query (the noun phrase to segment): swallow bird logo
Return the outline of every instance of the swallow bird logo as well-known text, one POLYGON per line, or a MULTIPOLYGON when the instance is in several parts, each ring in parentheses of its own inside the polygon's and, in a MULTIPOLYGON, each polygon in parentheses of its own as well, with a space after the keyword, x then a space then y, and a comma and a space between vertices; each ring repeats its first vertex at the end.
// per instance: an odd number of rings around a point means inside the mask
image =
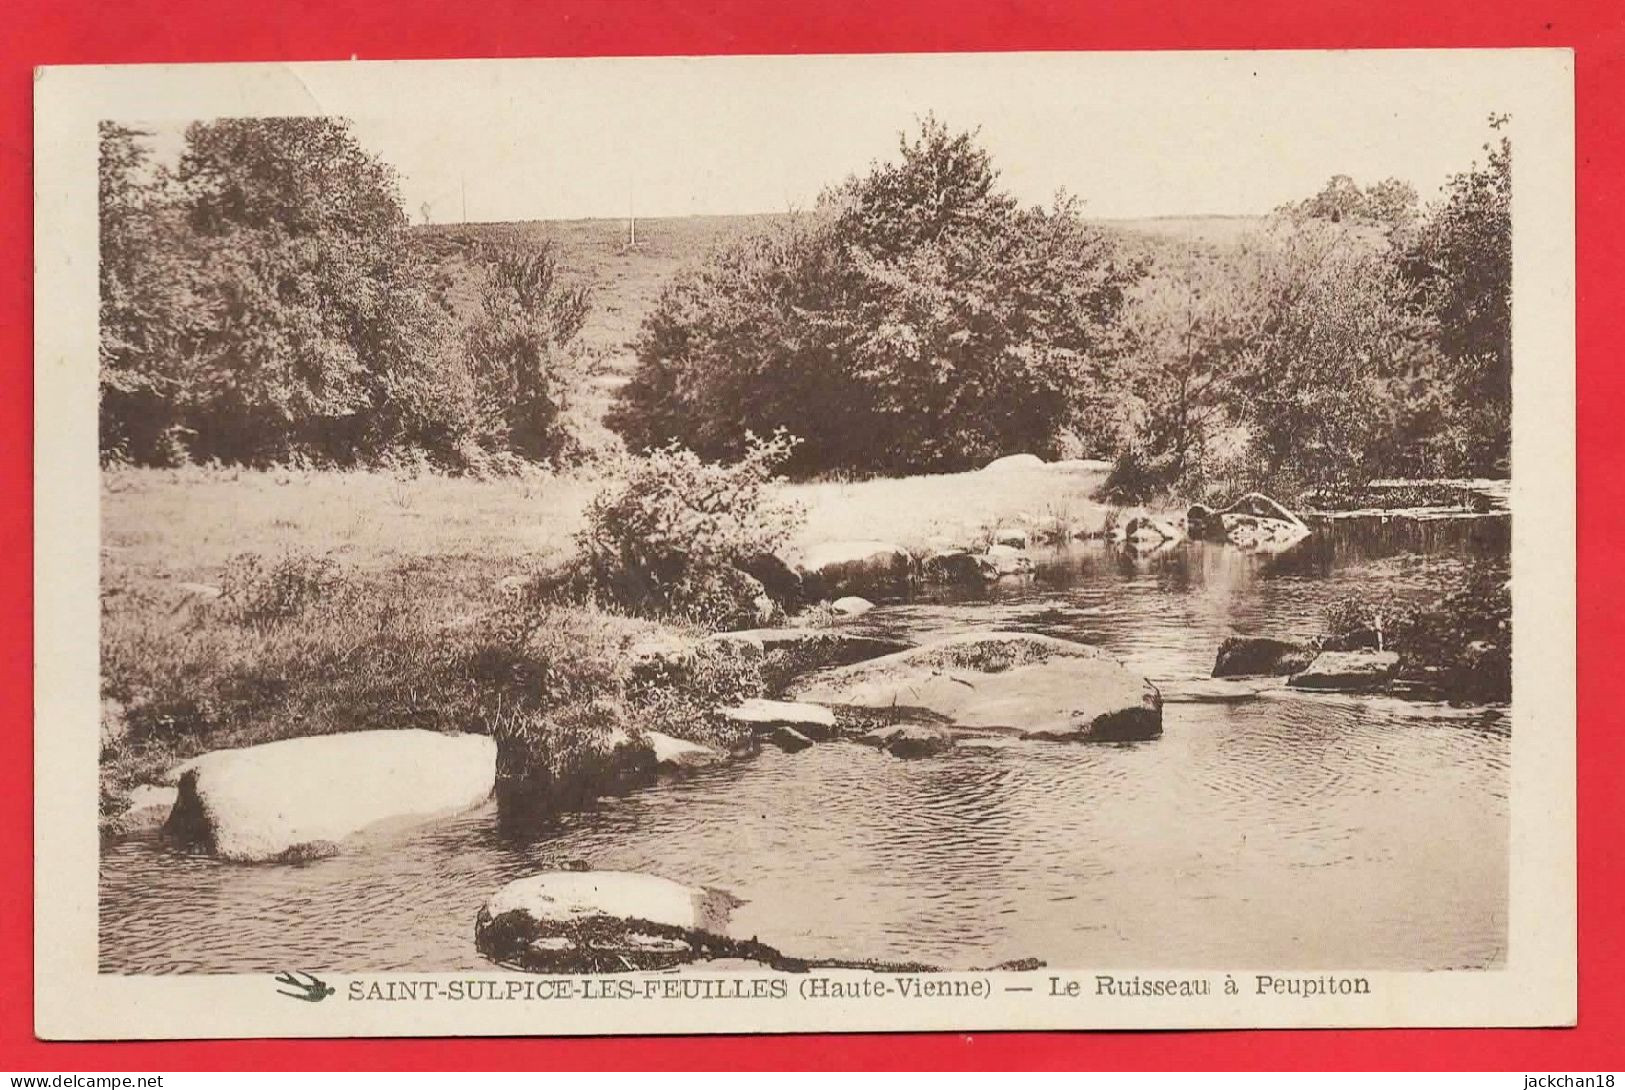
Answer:
POLYGON ((335 989, 310 973, 283 971, 275 977, 276 982, 292 990, 278 989, 278 994, 309 1002, 320 1002, 335 993, 335 989))

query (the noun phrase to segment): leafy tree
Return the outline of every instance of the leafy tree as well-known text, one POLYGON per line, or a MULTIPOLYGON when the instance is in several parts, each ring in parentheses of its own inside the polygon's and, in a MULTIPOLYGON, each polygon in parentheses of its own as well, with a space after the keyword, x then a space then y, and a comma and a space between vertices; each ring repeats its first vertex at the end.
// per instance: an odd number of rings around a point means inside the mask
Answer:
POLYGON ((164 197, 168 176, 154 167, 145 132, 105 121, 99 126, 99 298, 100 302, 99 385, 101 444, 104 454, 149 463, 172 464, 185 459, 183 414, 179 403, 185 378, 183 365, 200 333, 192 319, 196 272, 187 257, 184 226, 166 213, 164 197))
POLYGON ((346 121, 323 118, 253 118, 192 124, 176 171, 151 171, 137 133, 106 125, 102 137, 103 297, 103 445, 141 461, 215 458, 263 465, 302 456, 341 464, 374 459, 401 447, 423 448, 451 463, 473 425, 473 387, 450 340, 449 314, 408 235, 392 169, 357 145, 346 121))
POLYGON ((1425 323, 1405 301, 1405 290, 1381 242, 1349 227, 1313 220, 1284 221, 1211 261, 1158 272, 1137 295, 1131 314, 1139 345, 1126 375, 1134 407, 1129 445, 1108 486, 1122 498, 1135 500, 1170 491, 1190 496, 1256 486, 1293 495, 1304 487, 1363 482, 1395 468, 1404 454, 1393 441, 1405 423, 1414 423, 1414 383, 1432 364, 1425 323))
POLYGON ((816 213, 739 242, 676 278, 645 323, 637 347, 640 366, 610 420, 635 449, 676 440, 710 458, 739 453, 744 434, 787 427, 804 439, 789 468, 802 474, 833 469, 864 472, 959 468, 1018 450, 1049 451, 1062 431, 1088 419, 1104 372, 1124 350, 1117 320, 1136 272, 1119 261, 1110 239, 1082 222, 1073 203, 1062 198, 1050 209, 1023 209, 997 186, 997 173, 971 133, 954 133, 929 118, 914 137, 901 139, 898 161, 878 166, 825 194, 816 213))
POLYGON ((502 250, 489 257, 480 313, 466 331, 467 349, 480 411, 482 436, 497 449, 506 449, 532 460, 545 460, 558 454, 569 439, 563 421, 573 345, 589 311, 589 294, 584 286, 563 284, 550 244, 537 252, 502 250))
MULTIPOLYGON (((1438 377, 1435 397, 1457 410, 1445 415, 1459 472, 1494 474, 1507 471, 1510 452, 1512 239, 1511 210, 1511 143, 1504 135, 1485 146, 1487 161, 1454 176, 1446 186, 1443 200, 1427 212, 1401 256, 1402 270, 1417 302, 1434 319, 1436 342, 1447 363, 1438 377)), ((1493 118, 1492 127, 1499 129, 1506 119, 1493 118)))
POLYGON ((1394 413, 1404 402, 1406 377, 1425 365, 1427 347, 1415 314, 1404 305, 1396 269, 1387 254, 1342 231, 1331 228, 1290 231, 1279 237, 1273 253, 1260 265, 1254 287, 1262 318, 1237 385, 1249 417, 1256 457, 1269 471, 1289 471, 1308 484, 1363 482, 1392 463, 1388 442, 1394 413))
POLYGON ((1175 267, 1162 267, 1139 284, 1132 296, 1126 318, 1136 347, 1120 373, 1118 402, 1123 408, 1124 450, 1108 489, 1128 499, 1139 499, 1177 487, 1197 493, 1222 460, 1223 437, 1243 416, 1234 401, 1240 370, 1262 321, 1256 295, 1246 290, 1245 253, 1202 260, 1194 257, 1175 267))
POLYGON ((420 258, 410 243, 392 169, 359 146, 342 119, 256 117, 190 125, 178 171, 186 217, 203 248, 210 332, 191 387, 198 404, 194 455, 252 462, 280 461, 298 452, 342 463, 364 459, 401 444, 442 447, 468 426, 467 384, 446 373, 448 314, 428 289, 420 258))

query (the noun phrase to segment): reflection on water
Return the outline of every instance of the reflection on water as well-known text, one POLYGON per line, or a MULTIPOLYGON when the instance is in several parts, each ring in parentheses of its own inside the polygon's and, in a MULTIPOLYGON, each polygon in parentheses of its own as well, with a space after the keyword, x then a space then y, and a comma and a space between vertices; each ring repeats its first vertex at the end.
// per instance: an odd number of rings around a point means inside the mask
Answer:
MULTIPOLYGON (((743 900, 733 928, 795 954, 923 961, 969 968, 1027 956, 1065 967, 1457 968, 1505 961, 1509 745, 1503 709, 1456 709, 1399 700, 1272 693, 1244 704, 1169 704, 1160 740, 1112 747, 1013 741, 964 746, 940 758, 905 762, 851 743, 824 744, 791 756, 769 749, 757 759, 630 795, 571 818, 556 836, 528 844, 502 840, 488 809, 369 850, 302 865, 245 867, 168 854, 150 838, 132 838, 103 850, 101 963, 106 971, 441 970, 488 968, 472 949, 474 912, 503 881, 572 859, 729 889, 743 900)), ((1440 566, 1477 552, 1506 554, 1506 521, 1339 525, 1276 557, 1190 543, 1147 559, 1099 545, 1046 553, 1035 577, 972 598, 941 593, 874 611, 853 627, 919 637, 1015 626, 1105 645, 1149 677, 1205 676, 1219 640, 1229 632, 1313 635, 1324 603, 1358 588, 1425 588, 1440 566)))

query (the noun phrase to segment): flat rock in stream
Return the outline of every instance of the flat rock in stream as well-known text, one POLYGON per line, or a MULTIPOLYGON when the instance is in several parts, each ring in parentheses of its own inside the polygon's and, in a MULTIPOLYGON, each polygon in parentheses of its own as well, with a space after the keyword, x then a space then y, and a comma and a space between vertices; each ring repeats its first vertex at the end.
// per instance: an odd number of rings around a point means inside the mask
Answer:
POLYGON ((1132 673, 1099 648, 1029 633, 979 633, 955 637, 889 656, 815 675, 794 688, 797 699, 905 718, 912 713, 933 723, 973 730, 1000 730, 1048 740, 1114 741, 1150 738, 1162 733, 1162 699, 1155 685, 1132 673))
POLYGON ((475 917, 475 946, 482 955, 505 966, 538 973, 605 973, 669 968, 705 955, 707 945, 724 934, 728 909, 736 902, 724 894, 650 875, 613 871, 551 871, 510 882, 491 896, 475 917))
POLYGON ((826 707, 809 703, 752 698, 745 700, 735 707, 721 710, 721 715, 732 722, 747 725, 759 733, 773 733, 784 726, 812 738, 827 738, 835 733, 837 724, 834 713, 826 707))
POLYGON ((1160 679, 1155 683, 1165 703, 1233 703, 1252 699, 1266 692, 1284 687, 1287 680, 1283 677, 1217 678, 1160 679))
POLYGON ((1384 688, 1392 681, 1398 669, 1399 659, 1397 653, 1390 651, 1357 650, 1353 651, 1322 651, 1306 669, 1290 678, 1289 686, 1296 689, 1356 692, 1384 688))
POLYGON ((490 736, 410 729, 368 731, 298 738, 206 754, 189 762, 179 781, 177 799, 164 830, 172 839, 233 861, 291 860, 331 853, 342 840, 377 827, 399 828, 474 808, 489 798, 495 781, 496 745, 490 736))
POLYGON ((726 755, 713 748, 653 731, 645 731, 644 735, 652 751, 657 768, 664 771, 678 771, 708 766, 727 760, 726 755))

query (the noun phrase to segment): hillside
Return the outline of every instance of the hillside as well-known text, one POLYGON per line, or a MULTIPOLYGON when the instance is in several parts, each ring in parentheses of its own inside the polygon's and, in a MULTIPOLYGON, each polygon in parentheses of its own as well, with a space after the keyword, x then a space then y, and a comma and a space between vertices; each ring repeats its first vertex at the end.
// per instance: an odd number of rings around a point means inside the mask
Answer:
MULTIPOLYGON (((469 315, 478 305, 479 280, 475 252, 480 245, 536 246, 551 240, 568 276, 591 285, 594 305, 582 333, 583 344, 600 360, 600 370, 577 396, 585 417, 600 419, 615 391, 628 380, 636 364, 633 347, 639 326, 656 302, 663 287, 679 269, 729 241, 773 223, 789 213, 639 219, 636 247, 629 246, 626 220, 613 219, 436 225, 416 227, 449 283, 447 292, 459 314, 469 315)), ((1263 224, 1263 217, 1229 216, 1183 216, 1096 221, 1101 228, 1120 237, 1127 256, 1151 261, 1234 245, 1248 232, 1263 224)))

